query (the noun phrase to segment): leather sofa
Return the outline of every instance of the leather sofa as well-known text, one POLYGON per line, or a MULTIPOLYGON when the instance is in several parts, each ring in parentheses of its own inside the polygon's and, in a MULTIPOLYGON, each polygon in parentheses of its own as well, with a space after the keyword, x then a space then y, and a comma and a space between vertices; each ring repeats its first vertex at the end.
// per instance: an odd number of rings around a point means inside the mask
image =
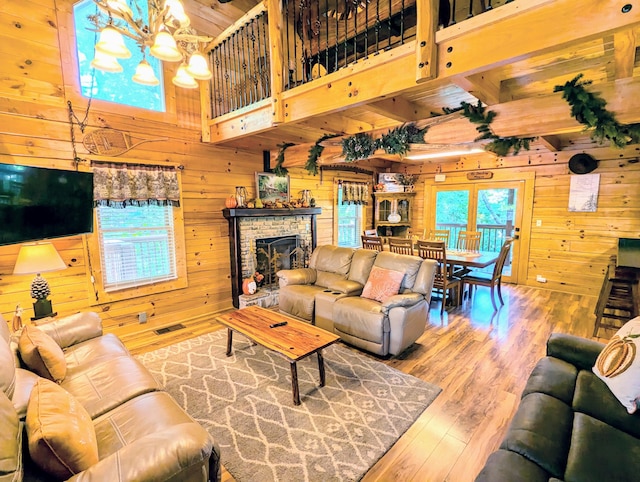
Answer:
POLYGON ((309 267, 278 271, 279 285, 279 310, 283 313, 296 317, 339 335, 343 341, 380 356, 399 354, 416 341, 424 331, 427 322, 436 266, 436 262, 413 256, 362 249, 356 249, 325 245, 316 248, 310 258, 309 267), (398 293, 381 301, 360 296, 374 267, 404 273, 398 293))
MULTIPOLYGON (((220 451, 206 430, 193 420, 162 388, 147 369, 131 355, 118 337, 112 334, 103 334, 101 320, 97 314, 88 312, 61 318, 36 327, 37 334, 60 347, 66 372, 57 385, 35 373, 24 364, 23 338, 20 330, 12 335, 5 320, 0 318, 0 427, 0 480, 48 481, 62 479, 85 481, 143 481, 197 481, 220 480, 220 451), (55 475, 43 468, 50 461, 32 458, 36 446, 35 435, 46 432, 48 457, 65 463, 70 449, 54 437, 63 438, 65 430, 73 427, 84 413, 88 414, 81 436, 95 437, 97 452, 95 463, 80 471, 69 470, 70 476, 55 475), (65 410, 61 395, 70 400, 71 410, 65 410), (54 394, 53 400, 43 398, 46 394, 44 388, 54 394), (42 420, 42 424, 34 432, 30 426, 42 420)), ((38 351, 46 362, 47 353, 42 345, 38 351)), ((30 325, 22 329, 32 335, 34 331, 30 325)))
POLYGON ((561 480, 580 482, 585 481, 632 481, 640 479, 640 419, 637 414, 630 415, 602 381, 591 371, 605 344, 570 335, 553 333, 547 341, 547 355, 538 362, 527 381, 518 409, 498 450, 490 455, 484 467, 476 478, 477 482, 501 481, 518 482, 561 480))

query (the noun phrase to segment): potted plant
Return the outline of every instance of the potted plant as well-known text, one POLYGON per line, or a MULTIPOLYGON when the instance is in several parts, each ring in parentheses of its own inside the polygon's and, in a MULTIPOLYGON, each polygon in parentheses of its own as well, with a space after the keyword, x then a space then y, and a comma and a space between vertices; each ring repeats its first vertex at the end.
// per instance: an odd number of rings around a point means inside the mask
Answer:
POLYGON ((415 180, 416 180, 417 176, 412 174, 400 173, 397 177, 399 183, 404 186, 404 192, 413 192, 415 180))

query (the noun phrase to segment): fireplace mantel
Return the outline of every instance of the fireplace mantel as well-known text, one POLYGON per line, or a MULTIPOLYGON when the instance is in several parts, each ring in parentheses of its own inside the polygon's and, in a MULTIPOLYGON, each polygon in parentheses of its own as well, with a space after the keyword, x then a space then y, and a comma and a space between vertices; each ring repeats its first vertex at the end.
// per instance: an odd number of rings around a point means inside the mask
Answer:
POLYGON ((256 208, 252 209, 244 208, 234 208, 232 209, 223 209, 223 216, 228 219, 235 217, 258 217, 281 216, 312 215, 316 215, 321 214, 321 208, 273 208, 256 208))
POLYGON ((240 222, 242 218, 258 218, 292 216, 310 216, 310 225, 311 243, 312 251, 316 246, 316 216, 322 213, 322 208, 281 208, 277 209, 265 208, 256 208, 252 209, 244 208, 236 208, 230 209, 226 208, 222 210, 223 216, 229 221, 229 242, 231 265, 231 278, 233 305, 239 308, 239 297, 242 292, 242 260, 241 237, 241 224, 240 222))

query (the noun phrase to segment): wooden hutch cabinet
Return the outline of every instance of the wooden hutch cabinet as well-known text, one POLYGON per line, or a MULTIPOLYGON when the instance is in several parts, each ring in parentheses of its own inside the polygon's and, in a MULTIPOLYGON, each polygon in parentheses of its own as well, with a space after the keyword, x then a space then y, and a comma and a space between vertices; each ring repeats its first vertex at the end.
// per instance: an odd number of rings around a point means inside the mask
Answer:
POLYGON ((411 225, 411 213, 412 205, 416 192, 374 192, 373 195, 375 200, 374 211, 374 226, 379 236, 390 236, 405 237, 411 225), (397 216, 392 216, 392 214, 397 214, 397 216))

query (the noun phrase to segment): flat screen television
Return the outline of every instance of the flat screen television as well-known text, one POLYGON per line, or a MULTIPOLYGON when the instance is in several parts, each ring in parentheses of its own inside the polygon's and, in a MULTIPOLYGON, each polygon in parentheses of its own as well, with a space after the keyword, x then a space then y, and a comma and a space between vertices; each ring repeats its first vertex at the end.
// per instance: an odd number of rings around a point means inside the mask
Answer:
POLYGON ((89 233, 93 231, 93 173, 6 164, 0 164, 0 245, 12 244, 89 233))

